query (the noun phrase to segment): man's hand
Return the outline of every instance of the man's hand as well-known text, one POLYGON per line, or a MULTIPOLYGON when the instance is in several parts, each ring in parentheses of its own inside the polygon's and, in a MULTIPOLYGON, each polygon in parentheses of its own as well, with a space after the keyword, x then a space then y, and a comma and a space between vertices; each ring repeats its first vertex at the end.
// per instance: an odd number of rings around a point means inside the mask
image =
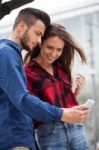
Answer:
POLYGON ((75 106, 71 108, 67 108, 65 109, 64 107, 63 112, 63 114, 61 120, 61 121, 72 124, 76 123, 80 123, 85 121, 87 118, 90 112, 90 108, 86 107, 82 105, 78 106, 75 106))

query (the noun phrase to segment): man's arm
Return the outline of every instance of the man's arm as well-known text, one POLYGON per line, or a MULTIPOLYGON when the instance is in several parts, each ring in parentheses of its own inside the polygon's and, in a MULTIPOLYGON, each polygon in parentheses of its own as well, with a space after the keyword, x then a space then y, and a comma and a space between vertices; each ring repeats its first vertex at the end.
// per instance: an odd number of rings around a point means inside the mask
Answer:
POLYGON ((0 64, 3 64, 1 65, 0 66, 0 86, 5 93, 8 97, 12 104, 19 110, 25 113, 34 119, 45 122, 56 122, 61 121, 61 118, 63 110, 51 105, 47 103, 42 102, 38 97, 30 95, 29 91, 26 88, 25 82, 24 81, 20 72, 20 58, 16 55, 14 50, 6 49, 8 48, 2 48, 4 49, 0 50, 0 64))

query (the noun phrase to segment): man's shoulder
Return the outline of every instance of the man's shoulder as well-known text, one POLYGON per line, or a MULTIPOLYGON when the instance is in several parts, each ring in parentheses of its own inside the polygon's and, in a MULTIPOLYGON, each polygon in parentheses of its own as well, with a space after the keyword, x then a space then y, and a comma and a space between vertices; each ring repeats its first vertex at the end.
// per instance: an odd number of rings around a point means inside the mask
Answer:
POLYGON ((0 42, 0 51, 4 52, 6 52, 2 50, 4 49, 6 50, 10 49, 10 46, 8 44, 6 39, 1 39, 0 42))
POLYGON ((6 39, 0 39, 0 49, 5 46, 3 45, 6 45, 6 39))
POLYGON ((9 40, 5 39, 1 39, 0 42, 0 54, 2 54, 2 56, 11 57, 13 57, 11 56, 16 54, 14 54, 15 52, 13 50, 13 46, 12 48, 10 44, 8 43, 10 42, 6 42, 9 40))
POLYGON ((8 63, 9 63, 13 65, 14 64, 18 65, 19 61, 19 57, 16 52, 14 49, 13 51, 13 49, 6 41, 0 40, 0 62, 5 63, 3 62, 8 63))

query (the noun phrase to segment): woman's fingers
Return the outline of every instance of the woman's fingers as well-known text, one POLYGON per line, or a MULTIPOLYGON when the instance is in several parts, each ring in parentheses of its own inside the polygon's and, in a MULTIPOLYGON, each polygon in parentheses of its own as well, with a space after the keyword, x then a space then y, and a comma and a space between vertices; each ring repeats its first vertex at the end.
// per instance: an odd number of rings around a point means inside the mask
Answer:
POLYGON ((86 82, 86 81, 85 77, 79 74, 78 74, 76 79, 76 83, 79 88, 83 88, 85 86, 86 82))

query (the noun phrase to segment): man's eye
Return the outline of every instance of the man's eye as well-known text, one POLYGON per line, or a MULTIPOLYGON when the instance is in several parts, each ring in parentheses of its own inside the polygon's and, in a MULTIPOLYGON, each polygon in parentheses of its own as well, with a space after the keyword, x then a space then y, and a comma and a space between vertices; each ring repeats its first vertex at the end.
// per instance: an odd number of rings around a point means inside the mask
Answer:
POLYGON ((36 35, 40 36, 41 34, 36 32, 36 35))

